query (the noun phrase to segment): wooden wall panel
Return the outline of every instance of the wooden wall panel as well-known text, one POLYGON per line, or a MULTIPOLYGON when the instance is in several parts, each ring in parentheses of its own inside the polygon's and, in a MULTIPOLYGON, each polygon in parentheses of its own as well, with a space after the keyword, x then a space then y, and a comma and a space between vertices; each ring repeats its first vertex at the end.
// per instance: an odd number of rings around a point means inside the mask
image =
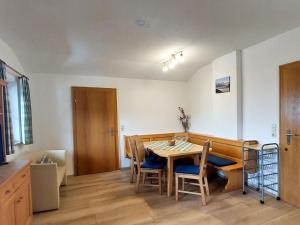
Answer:
POLYGON ((212 136, 204 135, 193 133, 189 133, 189 141, 196 144, 203 145, 204 141, 210 140, 212 144, 211 146, 212 150, 211 153, 218 155, 226 156, 226 158, 231 159, 238 160, 238 161, 242 160, 242 145, 243 141, 241 140, 237 140, 221 138, 216 137, 212 136))
MULTIPOLYGON (((231 159, 235 161, 241 162, 242 160, 242 148, 243 140, 237 140, 221 138, 216 137, 212 136, 193 133, 188 133, 189 138, 188 141, 195 144, 202 145, 203 145, 205 141, 210 140, 212 144, 211 146, 212 148, 211 154, 219 155, 225 158, 231 159)), ((145 142, 148 141, 167 140, 171 140, 174 136, 176 134, 181 134, 179 133, 166 133, 164 134, 154 134, 140 135, 145 142)), ((125 153, 126 157, 130 158, 130 155, 128 143, 128 136, 125 136, 125 153)))
POLYGON ((195 144, 202 145, 207 141, 209 140, 210 142, 212 138, 212 136, 204 135, 193 133, 188 133, 188 137, 189 135, 188 141, 195 144))

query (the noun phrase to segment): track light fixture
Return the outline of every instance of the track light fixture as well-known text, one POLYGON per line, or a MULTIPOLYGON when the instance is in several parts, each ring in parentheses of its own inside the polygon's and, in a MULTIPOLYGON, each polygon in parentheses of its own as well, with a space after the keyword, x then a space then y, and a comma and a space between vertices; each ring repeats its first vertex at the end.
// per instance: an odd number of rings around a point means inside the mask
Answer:
POLYGON ((167 72, 170 69, 174 69, 177 64, 179 63, 183 63, 184 61, 183 51, 181 51, 171 55, 169 59, 167 61, 163 62, 162 70, 163 72, 167 72))
POLYGON ((163 72, 167 72, 169 69, 167 65, 165 64, 167 63, 163 63, 163 69, 162 67, 163 72))

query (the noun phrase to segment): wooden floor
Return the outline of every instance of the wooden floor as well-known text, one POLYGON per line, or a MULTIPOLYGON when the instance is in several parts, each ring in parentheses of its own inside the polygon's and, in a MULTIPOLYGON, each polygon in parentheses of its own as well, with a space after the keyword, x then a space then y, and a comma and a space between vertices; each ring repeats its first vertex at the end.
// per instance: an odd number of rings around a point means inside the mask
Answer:
POLYGON ((236 225, 240 224, 244 225, 251 224, 277 225, 282 224, 287 225, 300 224, 300 210, 287 204, 272 198, 267 199, 265 205, 260 205, 255 194, 250 194, 243 196, 240 191, 228 193, 223 193, 217 187, 218 182, 213 180, 210 184, 212 193, 207 206, 203 207, 198 196, 185 196, 177 203, 174 198, 168 198, 164 192, 163 196, 159 195, 157 191, 146 189, 145 192, 136 195, 134 191, 134 185, 129 183, 129 175, 127 171, 117 171, 115 172, 69 178, 69 185, 61 188, 61 209, 43 213, 35 213, 33 225, 107 225, 105 224, 113 225, 118 224, 122 225, 145 224, 177 224, 183 225, 187 224, 192 225, 196 224, 215 225, 236 225))

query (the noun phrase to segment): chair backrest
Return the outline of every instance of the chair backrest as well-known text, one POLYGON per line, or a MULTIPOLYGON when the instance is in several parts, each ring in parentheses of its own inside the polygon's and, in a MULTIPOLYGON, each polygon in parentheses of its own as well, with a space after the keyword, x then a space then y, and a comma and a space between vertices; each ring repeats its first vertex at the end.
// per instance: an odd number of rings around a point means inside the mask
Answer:
POLYGON ((200 172, 199 174, 201 178, 205 176, 207 171, 207 165, 208 157, 210 146, 210 141, 206 141, 203 146, 203 150, 201 155, 201 159, 199 167, 200 167, 200 172))
POLYGON ((188 133, 177 133, 176 135, 176 132, 173 138, 175 140, 188 141, 188 133))
POLYGON ((136 161, 135 153, 136 143, 136 139, 138 136, 136 135, 132 135, 134 136, 129 136, 128 139, 128 144, 130 152, 130 157, 134 160, 132 161, 136 161))
POLYGON ((144 161, 145 157, 145 155, 144 144, 142 140, 138 135, 135 140, 135 144, 136 146, 134 150, 135 152, 134 157, 135 155, 136 159, 138 170, 140 169, 140 164, 144 161))

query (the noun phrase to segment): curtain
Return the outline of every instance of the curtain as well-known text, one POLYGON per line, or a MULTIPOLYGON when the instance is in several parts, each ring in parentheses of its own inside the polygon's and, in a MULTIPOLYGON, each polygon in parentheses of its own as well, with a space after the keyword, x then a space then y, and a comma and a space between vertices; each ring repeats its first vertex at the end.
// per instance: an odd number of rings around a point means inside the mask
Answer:
POLYGON ((32 124, 32 115, 31 104, 30 91, 29 87, 28 78, 24 76, 23 76, 19 78, 20 91, 21 105, 21 117, 22 125, 21 123, 22 131, 22 144, 31 144, 33 143, 32 124))
MULTIPOLYGON (((9 155, 14 153, 13 133, 12 121, 11 117, 10 106, 8 91, 7 87, 4 87, 3 90, 3 94, 4 114, 4 119, 5 133, 6 155, 9 155)), ((6 68, 5 63, 1 61, 0 64, 0 79, 6 80, 6 68)))

